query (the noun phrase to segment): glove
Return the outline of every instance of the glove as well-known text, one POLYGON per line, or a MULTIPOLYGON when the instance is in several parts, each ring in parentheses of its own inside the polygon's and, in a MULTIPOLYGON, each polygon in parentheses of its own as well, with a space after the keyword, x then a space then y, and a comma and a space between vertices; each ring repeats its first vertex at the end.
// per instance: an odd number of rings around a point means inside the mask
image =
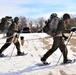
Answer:
POLYGON ((25 37, 21 36, 20 39, 23 40, 24 38, 25 37))
POLYGON ((66 35, 64 38, 65 42, 68 38, 66 35))
POLYGON ((63 35, 64 40, 66 41, 68 38, 67 36, 63 35))
POLYGON ((71 31, 74 32, 76 31, 76 28, 72 28, 71 31))

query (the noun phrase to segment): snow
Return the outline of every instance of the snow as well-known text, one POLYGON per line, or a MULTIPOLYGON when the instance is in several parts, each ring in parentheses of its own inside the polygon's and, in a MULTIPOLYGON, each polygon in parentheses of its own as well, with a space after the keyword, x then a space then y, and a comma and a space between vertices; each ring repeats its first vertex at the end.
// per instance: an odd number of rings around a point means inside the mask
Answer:
MULTIPOLYGON (((23 52, 24 51, 25 53, 29 53, 27 55, 23 56, 16 56, 17 52, 17 51, 13 43, 2 53, 9 56, 2 58, 0 58, 0 75, 76 75, 76 63, 65 65, 59 65, 63 62, 63 58, 62 56, 57 66, 56 65, 59 58, 61 54, 60 50, 59 49, 54 52, 47 60, 49 62, 51 62, 51 64, 46 66, 37 66, 41 63, 43 63, 40 60, 40 59, 47 51, 47 50, 51 48, 53 41, 52 37, 49 37, 47 34, 43 33, 31 33, 23 34, 24 33, 18 35, 20 36, 24 36, 24 42, 25 40, 23 47, 20 42, 21 47, 21 51, 23 52), (12 57, 11 55, 12 52, 12 57)), ((76 41, 73 40, 76 40, 76 34, 73 34, 73 35, 69 43, 68 44, 67 49, 68 47, 68 58, 73 59, 75 58, 76 60, 76 41)), ((1 48, 4 43, 5 43, 6 39, 2 39, 0 38, 1 39, 0 42, 0 46, 1 48)), ((3 34, 0 34, 0 37, 3 37, 3 34)), ((19 36, 19 41, 20 41, 20 37, 19 36)))

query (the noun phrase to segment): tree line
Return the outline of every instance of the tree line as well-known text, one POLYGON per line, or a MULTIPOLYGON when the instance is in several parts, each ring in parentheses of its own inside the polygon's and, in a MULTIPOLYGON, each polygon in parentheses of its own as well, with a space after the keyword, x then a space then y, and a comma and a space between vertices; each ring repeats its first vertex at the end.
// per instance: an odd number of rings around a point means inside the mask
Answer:
MULTIPOLYGON (((42 17, 41 17, 37 19, 27 19, 26 17, 20 16, 19 19, 20 17, 19 28, 21 30, 25 27, 29 27, 32 33, 34 33, 38 31, 40 29, 44 27, 45 23, 46 20, 42 17)), ((66 25, 66 28, 69 29, 72 27, 76 27, 76 18, 72 18, 70 23, 68 24, 70 25, 66 25)))
MULTIPOLYGON (((23 16, 20 16, 19 18, 19 22, 18 26, 19 30, 21 30, 25 27, 29 27, 31 31, 31 33, 36 33, 37 32, 45 26, 45 22, 46 20, 42 17, 35 19, 30 19, 23 16)), ((68 29, 70 29, 72 27, 76 27, 76 17, 72 17, 71 21, 68 26, 67 24, 66 27, 68 29)))

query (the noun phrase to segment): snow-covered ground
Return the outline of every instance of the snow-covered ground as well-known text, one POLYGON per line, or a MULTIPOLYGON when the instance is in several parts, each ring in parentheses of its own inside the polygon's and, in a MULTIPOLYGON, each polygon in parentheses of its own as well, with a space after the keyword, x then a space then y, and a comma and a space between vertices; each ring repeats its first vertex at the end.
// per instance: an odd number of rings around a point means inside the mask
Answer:
MULTIPOLYGON (((17 51, 13 43, 3 52, 5 55, 9 55, 7 57, 1 58, 0 59, 0 75, 76 75, 76 63, 65 65, 59 65, 63 62, 63 58, 62 56, 57 66, 56 65, 59 58, 61 54, 60 50, 59 49, 54 52, 47 60, 49 62, 51 62, 51 64, 46 66, 41 66, 39 65, 43 63, 40 60, 40 59, 44 54, 45 52, 46 54, 47 50, 51 48, 52 44, 53 41, 51 37, 49 39, 49 36, 47 34, 43 33, 31 33, 29 34, 20 34, 20 36, 24 36, 25 37, 24 39, 25 41, 23 46, 21 46, 21 51, 25 51, 23 52, 28 53, 27 55, 23 56, 16 56, 17 51), (12 52, 12 57, 11 55, 12 52)), ((73 35, 69 43, 68 44, 67 49, 68 47, 68 58, 73 59, 75 58, 76 60, 76 33, 74 34, 73 35)), ((2 47, 2 46, 5 42, 6 39, 2 39, 0 38, 0 47, 2 47)), ((2 37, 3 35, 4 34, 0 34, 0 37, 2 37)), ((20 37, 19 40, 20 42, 20 37)))

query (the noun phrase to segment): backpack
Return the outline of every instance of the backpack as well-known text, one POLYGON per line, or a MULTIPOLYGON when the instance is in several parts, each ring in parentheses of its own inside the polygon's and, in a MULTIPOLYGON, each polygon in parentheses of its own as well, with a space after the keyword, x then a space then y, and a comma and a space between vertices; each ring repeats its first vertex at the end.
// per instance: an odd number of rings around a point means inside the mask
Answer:
POLYGON ((47 33, 48 35, 55 36, 55 35, 59 21, 59 18, 56 16, 53 17, 46 22, 45 21, 45 25, 43 29, 43 32, 47 33))
POLYGON ((6 17, 1 19, 0 28, 0 32, 3 33, 7 33, 8 29, 12 22, 12 17, 8 16, 6 16, 6 17))
POLYGON ((6 20, 7 19, 3 18, 1 19, 0 28, 0 32, 3 32, 5 28, 6 20))

